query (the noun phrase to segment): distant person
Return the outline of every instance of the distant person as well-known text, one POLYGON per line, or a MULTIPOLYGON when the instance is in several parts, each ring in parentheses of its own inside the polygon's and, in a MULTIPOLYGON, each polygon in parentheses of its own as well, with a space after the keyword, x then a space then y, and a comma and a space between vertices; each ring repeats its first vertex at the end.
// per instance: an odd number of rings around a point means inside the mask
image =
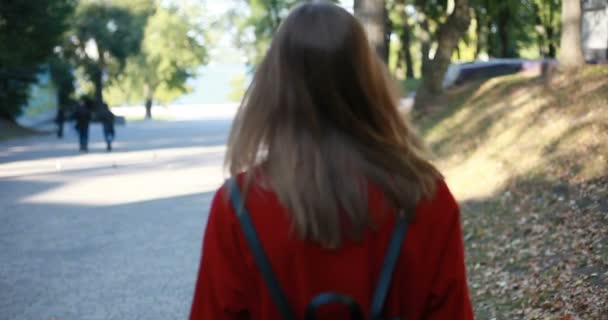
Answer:
POLYGON ((473 318, 467 285, 459 207, 439 172, 425 157, 423 145, 398 112, 398 96, 384 66, 369 45, 363 28, 353 16, 339 6, 325 2, 300 4, 283 22, 257 71, 232 127, 227 148, 226 163, 233 177, 214 194, 204 234, 202 257, 190 315, 191 320, 250 319, 347 319, 468 320, 473 318))
POLYGON ((101 104, 101 109, 99 113, 99 118, 102 124, 103 130, 104 139, 106 142, 106 150, 111 153, 112 150, 112 143, 115 137, 115 129, 114 125, 115 121, 115 115, 111 111, 109 107, 106 103, 101 104))
POLYGON ((92 113, 93 106, 93 102, 88 98, 84 98, 75 110, 74 117, 76 121, 76 129, 78 133, 79 137, 80 152, 88 152, 89 129, 92 113))
POLYGON ((64 123, 66 118, 66 114, 65 107, 61 106, 59 106, 57 110, 57 113, 55 118, 55 122, 57 125, 57 137, 59 138, 63 138, 64 132, 64 123))

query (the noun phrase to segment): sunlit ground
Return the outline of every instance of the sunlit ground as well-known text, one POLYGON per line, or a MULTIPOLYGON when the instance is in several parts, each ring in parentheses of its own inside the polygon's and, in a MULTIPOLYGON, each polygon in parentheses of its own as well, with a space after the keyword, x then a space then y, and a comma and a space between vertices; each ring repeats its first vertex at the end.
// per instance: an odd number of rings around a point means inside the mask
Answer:
POLYGON ((179 121, 140 121, 116 128, 117 136, 112 153, 106 153, 99 124, 91 126, 90 154, 79 154, 75 131, 66 125, 66 136, 62 141, 53 136, 37 136, 0 142, 0 318, 29 320, 50 319, 186 319, 194 283, 207 211, 214 192, 224 180, 222 165, 230 119, 216 114, 182 116, 179 121))
MULTIPOLYGON (((594 98, 608 83, 606 78, 587 84, 578 91, 575 96, 568 96, 573 101, 581 101, 581 97, 585 97, 586 105, 577 105, 547 94, 547 89, 540 85, 510 88, 509 80, 500 78, 488 81, 481 86, 472 97, 470 107, 460 109, 427 134, 427 142, 435 146, 442 155, 440 164, 456 192, 459 199, 463 201, 488 197, 505 187, 508 182, 519 177, 531 176, 539 173, 558 157, 577 154, 579 150, 585 146, 600 146, 605 142, 606 136, 601 131, 601 127, 606 121, 607 114, 602 109, 606 101, 600 98, 594 98), (509 93, 507 98, 500 98, 495 95, 504 91, 509 93), (568 110, 569 114, 564 115, 563 110, 568 110), (561 108, 554 105, 562 104, 561 108)), ((586 164, 577 174, 582 179, 600 175, 605 171, 608 160, 603 152, 586 153, 586 164)), ((514 84, 521 83, 521 78, 517 76, 511 78, 514 84)))
POLYGON ((436 154, 435 160, 446 176, 448 183, 460 201, 470 290, 477 319, 604 319, 608 312, 608 200, 608 116, 605 109, 608 104, 608 67, 590 65, 577 74, 558 74, 549 79, 528 78, 521 75, 507 76, 451 90, 443 102, 448 106, 419 124, 426 139, 436 154))

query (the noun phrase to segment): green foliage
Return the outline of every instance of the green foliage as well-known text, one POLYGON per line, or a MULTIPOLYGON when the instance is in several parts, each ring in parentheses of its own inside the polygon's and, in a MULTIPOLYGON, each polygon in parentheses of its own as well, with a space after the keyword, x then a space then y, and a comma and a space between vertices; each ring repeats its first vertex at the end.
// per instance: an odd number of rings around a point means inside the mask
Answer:
POLYGON ((286 16, 287 12, 297 3, 297 0, 247 0, 248 7, 244 12, 240 12, 234 15, 233 20, 237 27, 238 34, 236 40, 236 45, 244 51, 247 57, 249 64, 256 65, 261 61, 267 49, 274 34, 278 28, 281 22, 286 16))
POLYGON ((537 37, 541 56, 546 56, 554 58, 556 57, 556 53, 560 38, 561 20, 561 0, 534 0, 534 8, 537 17, 535 25, 535 29, 537 32, 537 37))
POLYGON ((145 28, 144 38, 140 52, 127 60, 125 72, 114 80, 106 91, 111 104, 140 102, 144 100, 155 100, 166 103, 191 90, 186 84, 188 79, 195 76, 197 68, 207 62, 206 36, 205 31, 196 22, 196 17, 191 10, 189 14, 183 13, 172 7, 167 8, 159 7, 149 19, 145 28))
POLYGON ((35 1, 0 1, 0 44, 2 48, 0 52, 0 67, 3 68, 20 66, 25 67, 38 66, 52 53, 53 49, 58 43, 67 27, 67 19, 73 12, 75 5, 75 0, 39 0, 35 1))
MULTIPOLYGON (((271 41, 274 34, 291 9, 296 5, 303 1, 297 0, 247 0, 248 7, 241 9, 235 9, 229 13, 230 21, 236 25, 237 36, 235 43, 237 47, 244 51, 247 58, 247 63, 254 66, 260 63, 271 41)), ((332 0, 332 2, 339 2, 339 0, 332 0)))
POLYGON ((12 121, 20 114, 23 107, 27 101, 29 94, 29 86, 36 81, 35 77, 33 76, 34 72, 27 70, 22 73, 16 74, 6 73, 4 72, 0 73, 0 118, 12 121))
POLYGON ((237 102, 241 101, 245 93, 246 89, 246 79, 245 75, 241 74, 240 74, 231 79, 230 84, 232 91, 229 93, 228 98, 230 101, 237 102))
MULTIPOLYGON (((529 58, 548 57, 555 57, 558 47, 561 26, 560 19, 561 0, 469 0, 472 22, 468 30, 461 39, 452 57, 452 61, 470 61, 476 59, 515 57, 529 58)), ((404 56, 404 39, 409 42, 408 47, 413 59, 411 64, 417 76, 421 75, 419 71, 425 57, 434 55, 437 44, 436 32, 439 25, 444 22, 454 5, 454 0, 385 0, 389 13, 389 23, 392 33, 390 67, 398 78, 403 79, 405 70, 404 56), (404 33, 409 33, 409 37, 404 37, 404 33)))
POLYGON ((561 0, 507 0, 503 1, 483 0, 471 0, 471 5, 476 30, 463 39, 469 47, 476 46, 476 56, 483 53, 490 57, 517 57, 534 58, 540 56, 555 56, 556 45, 559 40, 560 18, 559 11, 561 0))
POLYGON ((417 0, 413 1, 415 6, 418 11, 426 16, 432 23, 436 25, 440 23, 444 22, 447 17, 448 0, 417 0))
POLYGON ((51 78, 55 86, 57 93, 57 102, 60 107, 65 107, 72 100, 75 89, 74 83, 75 79, 71 66, 68 61, 57 57, 54 57, 49 60, 49 70, 51 78))
POLYGON ((523 0, 495 1, 477 0, 472 3, 476 8, 479 20, 485 29, 485 35, 487 38, 487 53, 493 57, 518 57, 520 49, 533 45, 535 39, 534 34, 534 28, 536 17, 533 1, 523 0))
POLYGON ((139 53, 143 36, 144 27, 148 14, 154 9, 152 0, 145 0, 136 1, 134 7, 129 6, 125 0, 118 0, 101 2, 90 0, 81 2, 72 23, 72 29, 69 34, 64 49, 66 55, 70 57, 73 62, 94 86, 97 99, 101 99, 101 93, 105 80, 113 80, 123 72, 127 58, 139 53))
POLYGON ((38 0, 36 1, 0 1, 0 117, 12 120, 20 113, 22 106, 27 102, 29 86, 36 81, 35 74, 40 71, 40 67, 52 53, 54 48, 60 41, 61 37, 68 26, 67 21, 76 6, 76 0, 38 0))

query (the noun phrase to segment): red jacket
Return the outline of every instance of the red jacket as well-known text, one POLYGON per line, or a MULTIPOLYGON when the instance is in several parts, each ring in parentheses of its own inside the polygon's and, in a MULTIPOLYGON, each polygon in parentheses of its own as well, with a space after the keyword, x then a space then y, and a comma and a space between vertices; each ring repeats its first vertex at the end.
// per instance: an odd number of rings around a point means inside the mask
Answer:
MULTIPOLYGON (((246 204, 265 252, 269 259, 276 277, 298 317, 303 318, 304 310, 311 299, 320 293, 330 291, 345 294, 355 299, 367 317, 371 298, 395 222, 392 208, 387 206, 380 191, 370 187, 369 206, 374 221, 379 221, 377 230, 369 230, 361 243, 347 241, 340 250, 324 249, 313 243, 300 240, 291 233, 289 215, 279 203, 274 193, 252 185, 247 197, 246 204)), ((387 318, 416 319, 466 320, 474 319, 467 287, 463 249, 463 241, 458 206, 445 183, 440 181, 434 199, 420 201, 416 211, 416 218, 409 227, 394 274, 384 310, 387 318)), ((223 186, 216 193, 212 203, 203 243, 203 253, 190 316, 191 320, 250 319, 271 320, 281 318, 248 248, 236 217, 228 199, 227 191, 223 186)), ((340 307, 321 308, 317 319, 349 319, 348 309, 340 307)))

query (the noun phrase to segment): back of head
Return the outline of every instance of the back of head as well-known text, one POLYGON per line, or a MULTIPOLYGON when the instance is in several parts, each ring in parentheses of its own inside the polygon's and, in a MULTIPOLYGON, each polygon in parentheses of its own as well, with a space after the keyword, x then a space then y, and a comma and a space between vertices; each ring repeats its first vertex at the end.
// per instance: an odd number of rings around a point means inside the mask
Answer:
POLYGON ((358 237, 369 224, 366 195, 369 181, 379 186, 400 213, 412 217, 416 203, 423 197, 431 195, 439 173, 423 156, 422 145, 401 117, 397 109, 398 97, 385 67, 369 46, 364 30, 357 20, 343 8, 327 2, 305 3, 295 8, 280 27, 246 94, 235 120, 229 141, 226 160, 232 174, 247 171, 250 175, 255 168, 261 168, 271 187, 293 216, 294 225, 301 236, 329 247, 338 246, 345 235, 341 227, 346 216, 349 227, 347 235, 358 237))

